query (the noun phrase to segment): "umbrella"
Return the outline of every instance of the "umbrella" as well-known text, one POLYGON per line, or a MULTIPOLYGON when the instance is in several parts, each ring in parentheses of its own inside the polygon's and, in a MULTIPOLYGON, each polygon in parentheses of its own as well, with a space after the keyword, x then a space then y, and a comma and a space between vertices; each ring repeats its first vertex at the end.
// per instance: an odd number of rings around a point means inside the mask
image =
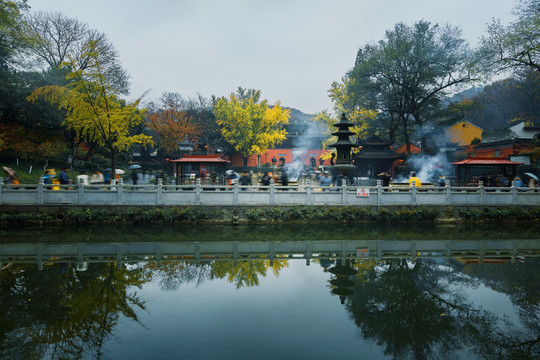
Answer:
POLYGON ((141 167, 140 165, 136 164, 132 165, 127 169, 131 170, 140 169, 141 167))
POLYGON ((2 167, 5 172, 10 176, 12 177, 16 176, 16 172, 12 169, 8 167, 4 166, 2 167))
POLYGON ((531 173, 523 173, 526 175, 537 181, 539 181, 539 180, 538 176, 535 175, 531 173))
MULTIPOLYGON (((115 169, 115 174, 121 175, 126 173, 125 172, 125 171, 121 169, 115 169)), ((111 168, 107 168, 103 170, 106 172, 110 172, 111 170, 111 168)))

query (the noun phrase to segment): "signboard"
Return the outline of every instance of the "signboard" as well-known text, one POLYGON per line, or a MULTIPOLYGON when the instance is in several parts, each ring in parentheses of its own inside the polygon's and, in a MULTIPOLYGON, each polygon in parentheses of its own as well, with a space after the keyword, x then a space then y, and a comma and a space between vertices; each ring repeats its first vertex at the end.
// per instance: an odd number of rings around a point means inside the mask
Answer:
POLYGON ((369 188, 357 188, 357 197, 369 197, 369 188))
POLYGON ((511 161, 520 162, 521 162, 525 165, 529 165, 531 164, 531 160, 529 155, 511 155, 510 158, 511 161))
POLYGON ((357 257, 362 258, 368 258, 369 256, 369 249, 356 249, 356 253, 357 257))

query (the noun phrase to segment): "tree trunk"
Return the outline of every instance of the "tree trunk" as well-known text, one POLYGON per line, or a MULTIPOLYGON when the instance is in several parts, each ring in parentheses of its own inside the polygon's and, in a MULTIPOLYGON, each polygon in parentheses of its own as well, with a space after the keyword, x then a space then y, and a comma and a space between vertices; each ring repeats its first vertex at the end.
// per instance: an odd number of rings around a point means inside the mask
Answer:
POLYGON ((243 166, 246 167, 247 167, 248 159, 248 157, 243 155, 243 166))
POLYGON ((116 171, 116 155, 114 147, 110 147, 111 155, 111 182, 112 184, 115 179, 116 171))
POLYGON ((402 118, 403 134, 405 139, 406 145, 406 151, 407 157, 409 157, 411 153, 411 145, 408 133, 408 117, 407 117, 403 115, 400 117, 402 118))

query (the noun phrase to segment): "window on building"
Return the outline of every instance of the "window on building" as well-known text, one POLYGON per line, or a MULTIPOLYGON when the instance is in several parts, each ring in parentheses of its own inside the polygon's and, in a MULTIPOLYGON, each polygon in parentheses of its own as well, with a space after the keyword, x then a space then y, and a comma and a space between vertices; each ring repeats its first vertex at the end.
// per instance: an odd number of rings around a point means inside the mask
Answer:
POLYGON ((499 149, 495 150, 494 151, 494 157, 500 157, 501 155, 501 150, 499 149))

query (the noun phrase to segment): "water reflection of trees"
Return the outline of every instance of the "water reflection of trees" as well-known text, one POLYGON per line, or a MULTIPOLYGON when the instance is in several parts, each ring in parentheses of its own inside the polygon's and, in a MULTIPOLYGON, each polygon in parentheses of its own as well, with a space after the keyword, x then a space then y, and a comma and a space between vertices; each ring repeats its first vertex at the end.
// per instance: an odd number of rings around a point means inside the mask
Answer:
POLYGON ((514 263, 508 262, 501 264, 472 263, 465 266, 463 271, 496 291, 506 294, 517 309, 517 314, 521 324, 521 328, 515 327, 508 319, 502 319, 505 329, 501 331, 495 322, 487 323, 485 327, 472 334, 479 342, 487 344, 486 354, 495 359, 500 353, 516 359, 535 359, 540 358, 540 259, 528 259, 522 263, 514 263))
POLYGON ((145 268, 150 271, 151 276, 160 283, 161 289, 170 291, 178 289, 181 285, 193 283, 197 286, 208 280, 219 279, 225 278, 229 282, 234 284, 237 289, 243 287, 252 287, 260 285, 260 278, 266 276, 270 269, 277 278, 282 269, 288 267, 288 260, 280 260, 276 259, 271 262, 267 260, 255 258, 256 259, 230 260, 221 260, 208 262, 178 261, 166 261, 157 266, 157 263, 149 263, 145 268))
POLYGON ((512 299, 520 299, 518 303, 522 310, 521 324, 514 324, 495 314, 474 306, 467 298, 463 286, 476 284, 477 279, 465 276, 460 271, 452 271, 451 267, 429 261, 418 260, 414 262, 404 259, 392 259, 378 266, 354 266, 361 270, 355 278, 355 284, 351 289, 354 293, 349 296, 346 305, 353 317, 362 337, 367 340, 373 341, 383 349, 386 354, 398 359, 403 358, 425 359, 458 358, 461 351, 472 350, 478 358, 493 359, 529 359, 538 358, 540 354, 539 348, 540 332, 538 328, 538 281, 530 277, 537 273, 538 261, 528 269, 519 269, 513 278, 493 276, 493 280, 498 286, 498 291, 505 289, 512 299))
POLYGON ((56 264, 39 271, 32 266, 18 264, 0 272, 0 301, 2 313, 0 324, 0 351, 3 359, 40 358, 63 359, 77 359, 86 357, 99 358, 103 356, 105 341, 111 338, 114 330, 121 318, 138 321, 136 310, 145 308, 143 302, 131 290, 132 286, 139 287, 147 280, 141 270, 118 267, 113 264, 91 264, 86 272, 77 272, 67 264, 56 264))

